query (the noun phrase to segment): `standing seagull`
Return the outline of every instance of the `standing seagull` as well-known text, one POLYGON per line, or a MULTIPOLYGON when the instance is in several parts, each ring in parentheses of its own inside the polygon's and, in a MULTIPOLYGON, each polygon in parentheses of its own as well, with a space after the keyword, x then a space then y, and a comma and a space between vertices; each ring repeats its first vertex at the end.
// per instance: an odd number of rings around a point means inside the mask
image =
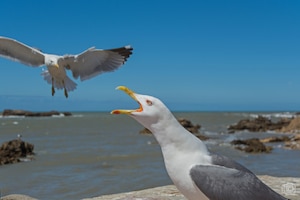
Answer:
POLYGON ((67 76, 65 69, 71 70, 74 78, 80 77, 81 82, 82 81, 89 79, 99 74, 116 70, 122 65, 123 65, 132 53, 133 48, 129 46, 107 50, 95 49, 95 47, 90 48, 83 52, 77 55, 66 55, 62 56, 44 53, 37 49, 26 45, 13 39, 4 37, 0 37, 0 56, 14 60, 30 66, 35 67, 46 65, 48 69, 42 73, 42 74, 47 82, 52 85, 52 97, 55 92, 55 88, 60 89, 64 89, 65 96, 68 97, 68 91, 72 91, 76 89, 76 83, 67 76))
POLYGON ((116 88, 122 90, 139 103, 140 107, 135 110, 115 110, 110 113, 115 114, 128 114, 152 132, 160 145, 167 171, 174 184, 185 197, 190 200, 231 200, 235 199, 240 200, 284 200, 286 199, 274 191, 262 182, 248 169, 236 162, 226 157, 209 153, 204 143, 195 136, 182 127, 166 106, 158 99, 154 97, 135 93, 131 90, 124 86, 120 86, 116 88))

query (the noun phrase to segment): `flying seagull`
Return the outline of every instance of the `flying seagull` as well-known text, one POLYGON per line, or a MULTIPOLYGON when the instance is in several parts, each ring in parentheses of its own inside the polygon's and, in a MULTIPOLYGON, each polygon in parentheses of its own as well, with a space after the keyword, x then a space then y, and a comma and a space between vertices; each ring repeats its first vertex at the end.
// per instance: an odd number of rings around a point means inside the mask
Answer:
POLYGON ((66 69, 71 70, 72 74, 76 80, 79 76, 81 81, 84 81, 102 73, 113 71, 123 65, 132 53, 133 48, 130 45, 119 48, 104 50, 92 47, 77 55, 66 55, 62 56, 44 53, 38 49, 26 45, 14 39, 4 37, 0 37, 0 56, 14 60, 33 67, 38 67, 43 65, 47 65, 47 70, 43 71, 42 75, 47 82, 52 85, 52 97, 55 92, 55 88, 60 89, 64 89, 65 96, 68 97, 68 92, 75 90, 77 84, 68 77, 66 73, 66 69))
POLYGON ((235 199, 246 200, 284 200, 286 199, 274 191, 257 178, 255 174, 240 164, 227 157, 210 153, 204 143, 184 128, 180 124, 166 106, 158 99, 151 96, 138 94, 123 85, 116 88, 122 90, 138 102, 139 108, 135 110, 113 110, 111 114, 127 114, 132 117, 152 132, 161 147, 165 165, 168 173, 174 184, 185 197, 190 200, 231 200, 235 199))

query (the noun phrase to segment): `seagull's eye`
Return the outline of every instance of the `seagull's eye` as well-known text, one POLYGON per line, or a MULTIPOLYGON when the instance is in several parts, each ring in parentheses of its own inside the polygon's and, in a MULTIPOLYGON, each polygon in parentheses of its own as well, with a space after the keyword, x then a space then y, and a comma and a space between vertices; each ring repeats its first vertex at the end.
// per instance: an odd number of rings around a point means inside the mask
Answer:
POLYGON ((152 101, 148 100, 146 100, 147 105, 152 106, 153 105, 152 101))

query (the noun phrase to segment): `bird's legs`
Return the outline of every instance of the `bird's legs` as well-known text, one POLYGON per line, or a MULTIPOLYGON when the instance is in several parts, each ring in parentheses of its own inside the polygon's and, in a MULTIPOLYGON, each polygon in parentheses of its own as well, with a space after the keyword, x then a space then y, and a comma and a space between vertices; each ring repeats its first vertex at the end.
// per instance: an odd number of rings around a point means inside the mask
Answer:
POLYGON ((64 93, 66 98, 68 98, 68 93, 66 89, 64 87, 64 93))
POLYGON ((68 97, 68 93, 66 87, 65 89, 65 84, 63 79, 64 90, 64 94, 67 99, 68 97))
MULTIPOLYGON (((66 98, 68 98, 68 94, 67 89, 66 89, 64 80, 62 81, 64 88, 64 94, 66 98)), ((52 96, 54 96, 55 92, 54 83, 54 79, 52 76, 52 96)))
POLYGON ((54 78, 52 76, 52 95, 53 97, 55 93, 54 84, 54 78))

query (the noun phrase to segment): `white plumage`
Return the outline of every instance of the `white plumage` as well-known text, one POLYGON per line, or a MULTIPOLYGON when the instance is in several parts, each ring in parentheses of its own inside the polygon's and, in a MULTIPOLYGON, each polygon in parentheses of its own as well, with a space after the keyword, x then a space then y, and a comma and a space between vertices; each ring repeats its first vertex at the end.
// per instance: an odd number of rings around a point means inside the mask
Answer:
POLYGON ((180 125, 180 124, 166 106, 158 99, 152 96, 137 94, 123 85, 117 88, 124 91, 139 103, 140 107, 135 110, 115 110, 110 113, 115 114, 128 114, 153 133, 161 148, 165 164, 167 171, 174 184, 185 197, 190 200, 231 200, 235 199, 244 200, 287 200, 271 189, 261 181, 249 170, 243 166, 227 157, 210 153, 203 142, 180 125))
POLYGON ((13 39, 4 37, 0 37, 0 56, 8 58, 22 63, 26 65, 36 67, 44 65, 47 65, 47 70, 42 72, 42 74, 47 82, 52 85, 52 96, 55 92, 55 88, 60 89, 64 89, 65 95, 68 98, 68 91, 72 91, 76 89, 77 84, 68 77, 65 69, 71 70, 74 78, 78 78, 82 81, 92 78, 102 73, 114 71, 124 64, 131 54, 133 49, 131 46, 127 46, 119 48, 105 50, 97 49, 93 47, 77 55, 66 55, 62 56, 44 53, 37 49, 26 45, 13 39))

